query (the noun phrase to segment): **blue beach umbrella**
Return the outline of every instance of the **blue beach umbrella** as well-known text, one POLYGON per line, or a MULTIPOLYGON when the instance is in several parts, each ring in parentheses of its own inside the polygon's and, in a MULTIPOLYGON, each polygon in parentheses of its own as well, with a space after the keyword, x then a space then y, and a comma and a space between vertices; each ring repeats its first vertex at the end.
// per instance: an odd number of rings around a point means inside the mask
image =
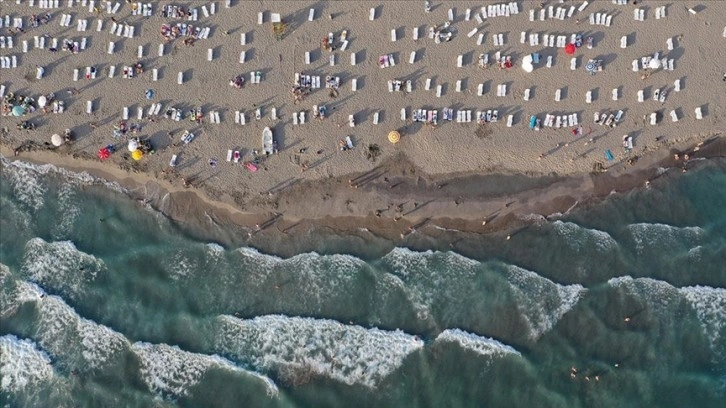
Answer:
POLYGON ((23 107, 18 105, 18 106, 13 107, 12 111, 12 115, 17 117, 18 116, 22 116, 24 113, 24 109, 23 107))
POLYGON ((145 92, 146 99, 152 99, 154 96, 154 91, 151 89, 147 89, 145 92))
POLYGON ((585 67, 586 71, 592 73, 590 74, 594 74, 596 71, 596 66, 594 62, 592 61, 591 61, 587 63, 585 67))

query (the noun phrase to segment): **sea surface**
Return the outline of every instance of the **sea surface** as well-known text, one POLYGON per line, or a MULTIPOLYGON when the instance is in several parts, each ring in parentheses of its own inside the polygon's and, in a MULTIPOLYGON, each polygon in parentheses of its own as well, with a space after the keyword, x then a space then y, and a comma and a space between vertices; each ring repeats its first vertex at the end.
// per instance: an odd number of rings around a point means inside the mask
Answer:
POLYGON ((355 250, 301 254, 284 259, 250 247, 225 248, 213 242, 200 242, 150 207, 128 197, 119 185, 46 165, 0 160, 0 406, 21 407, 718 407, 726 400, 726 164, 706 160, 687 173, 666 175, 647 189, 612 196, 596 206, 537 221, 506 241, 500 236, 464 236, 458 245, 477 259, 454 253, 393 248, 370 260, 350 255, 355 250))

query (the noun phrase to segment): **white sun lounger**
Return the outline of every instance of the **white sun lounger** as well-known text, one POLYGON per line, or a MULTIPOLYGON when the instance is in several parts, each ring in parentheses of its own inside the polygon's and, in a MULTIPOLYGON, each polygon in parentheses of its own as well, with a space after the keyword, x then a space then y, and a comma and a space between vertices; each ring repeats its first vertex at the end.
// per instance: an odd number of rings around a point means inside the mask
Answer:
POLYGON ((523 100, 528 102, 531 96, 531 90, 532 89, 528 88, 524 90, 523 96, 523 100))
POLYGON ((235 117, 234 122, 235 124, 239 124, 240 122, 240 111, 238 110, 236 111, 235 112, 235 117))
POLYGON ((613 101, 617 101, 618 99, 618 88, 613 88, 612 93, 612 99, 613 101))
POLYGON ((293 125, 298 125, 299 123, 298 112, 293 112, 293 125))
POLYGON ((520 43, 522 44, 526 44, 527 40, 527 33, 526 31, 522 31, 520 35, 520 43))
POLYGON ((86 113, 88 114, 92 114, 93 110, 93 106, 92 101, 87 101, 86 104, 86 113))
POLYGON ((484 92, 484 85, 485 84, 481 83, 478 85, 477 92, 477 96, 483 96, 484 92))
POLYGON ((620 42, 620 48, 625 49, 623 48, 627 48, 627 36, 622 36, 620 42))
POLYGON ((406 91, 407 93, 411 93, 412 91, 412 82, 411 80, 407 80, 405 84, 406 84, 406 91))
POLYGON ((29 45, 27 40, 23 40, 22 45, 22 49, 23 53, 27 53, 29 48, 29 45))
POLYGON ((272 107, 270 112, 270 116, 272 120, 276 120, 278 119, 276 107, 272 107))
POLYGON ((666 42, 667 48, 669 51, 673 50, 674 47, 673 42, 673 38, 668 38, 666 42))
POLYGON ((441 97, 442 93, 442 85, 437 85, 436 93, 436 97, 438 98, 441 97))
POLYGON ((558 102, 561 100, 561 89, 557 89, 555 93, 555 101, 558 102))
POLYGON ((461 88, 462 86, 462 82, 461 80, 457 80, 456 83, 456 92, 459 93, 463 90, 461 88))
POLYGON ((668 63, 667 64, 669 72, 674 70, 674 59, 670 58, 672 59, 668 59, 668 63))
POLYGON ((453 22, 454 20, 454 11, 451 7, 449 10, 448 8, 448 21, 453 22))
POLYGON ((354 52, 353 51, 350 55, 350 60, 351 66, 355 66, 356 64, 356 53, 354 52))
POLYGON ((529 12, 529 20, 530 22, 534 22, 536 17, 536 11, 534 9, 530 9, 529 12))
POLYGON ((674 82, 674 91, 676 92, 680 92, 681 88, 681 83, 680 79, 676 79, 674 82))
POLYGON ((592 91, 587 91, 585 97, 587 105, 592 103, 592 91))
POLYGON ((470 38, 474 36, 478 31, 478 28, 475 27, 467 33, 467 37, 470 38))
POLYGON ((177 80, 178 85, 182 85, 184 81, 184 76, 183 72, 179 72, 178 71, 177 80))
POLYGON ((79 80, 79 69, 74 69, 73 72, 73 81, 75 82, 79 80))
POLYGON ((577 69, 577 58, 575 57, 576 58, 571 58, 570 69, 574 71, 575 70, 577 69))
POLYGON ((357 90, 357 78, 353 78, 351 81, 351 90, 354 92, 358 91, 357 90))
POLYGON ((349 127, 353 128, 354 126, 355 128, 355 121, 354 116, 355 115, 351 114, 348 119, 349 127))
POLYGON ((632 71, 636 72, 639 71, 639 63, 638 59, 634 59, 632 63, 632 71))
POLYGON ((653 126, 657 124, 657 114, 654 112, 650 114, 650 125, 654 125, 653 126))
POLYGON ((246 57, 246 51, 241 51, 240 54, 239 59, 239 63, 245 63, 246 57))
POLYGON ((142 107, 138 107, 137 110, 137 120, 142 120, 143 118, 143 109, 142 107))
POLYGON ((431 78, 427 78, 425 84, 425 90, 428 91, 432 88, 431 87, 432 82, 431 78))
POLYGON ((113 54, 115 49, 115 43, 112 41, 110 41, 108 45, 108 49, 107 50, 108 54, 113 54))
MULTIPOLYGON (((239 120, 240 125, 246 125, 246 117, 244 111, 240 111, 240 115, 239 120)), ((297 118, 295 113, 294 112, 293 116, 295 123, 293 124, 297 124, 296 122, 297 118)))
POLYGON ((482 45, 484 41, 484 34, 482 33, 480 33, 477 40, 477 45, 482 45))
POLYGON ((391 32, 391 42, 393 42, 397 41, 397 34, 396 29, 392 29, 391 32))
POLYGON ((702 109, 701 107, 697 107, 695 110, 695 115, 697 120, 702 120, 703 118, 702 109))
POLYGON ((419 27, 415 27, 413 28, 412 39, 415 41, 419 39, 419 27))
POLYGON ((642 103, 643 101, 644 103, 644 90, 639 90, 637 94, 638 102, 642 103))
POLYGON ((471 9, 469 8, 467 8, 465 12, 465 21, 470 21, 471 13, 471 9))
POLYGON ((405 121, 406 119, 406 109, 404 108, 402 108, 400 112, 400 117, 402 121, 405 121))
POLYGON ((412 51, 410 55, 409 62, 409 64, 414 64, 416 57, 416 51, 412 51))
POLYGON ((463 66, 463 55, 459 55, 457 58, 457 66, 458 68, 462 68, 463 66))
POLYGON ((670 115, 672 122, 678 122, 679 119, 675 110, 671 110, 670 113, 670 115))
POLYGON ((369 21, 373 21, 375 18, 376 17, 376 13, 375 8, 370 8, 369 15, 369 21))
POLYGON ((298 113, 299 118, 299 122, 301 125, 306 123, 306 112, 304 111, 302 111, 298 113))
POLYGON ((654 101, 658 101, 660 96, 660 89, 655 89, 653 93, 653 99, 654 101))
POLYGON ((112 65, 109 67, 108 78, 113 78, 115 74, 115 69, 117 68, 113 65, 112 65))
POLYGON ((551 68, 553 65, 553 55, 552 57, 551 55, 547 57, 546 67, 549 68, 551 68))
POLYGON ((378 111, 374 113, 373 118, 373 123, 374 125, 378 125, 379 123, 379 113, 378 111))
POLYGON ((315 10, 314 8, 310 8, 308 16, 308 21, 312 22, 314 20, 315 14, 315 10))
MULTIPOLYGON (((480 13, 475 13, 475 18, 477 22, 477 24, 481 25, 483 23, 483 19, 480 13)), ((485 16, 484 18, 486 18, 485 16)))
POLYGON ((123 107, 122 115, 122 119, 124 120, 128 120, 129 116, 129 108, 127 107, 123 107))
POLYGON ((513 125, 513 116, 511 113, 507 118, 507 124, 506 122, 507 127, 512 127, 513 125))
POLYGON ((257 21, 258 25, 262 25, 264 22, 264 12, 258 12, 258 16, 257 21))

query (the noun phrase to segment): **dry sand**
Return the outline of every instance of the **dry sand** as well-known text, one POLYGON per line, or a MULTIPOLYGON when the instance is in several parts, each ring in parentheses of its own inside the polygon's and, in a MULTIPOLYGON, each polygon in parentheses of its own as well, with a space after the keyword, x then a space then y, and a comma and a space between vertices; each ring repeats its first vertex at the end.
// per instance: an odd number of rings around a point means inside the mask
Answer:
MULTIPOLYGON (((292 225, 300 219, 361 216, 365 225, 390 225, 390 218, 407 213, 407 220, 386 232, 393 237, 426 217, 461 219, 480 225, 483 217, 510 211, 513 201, 519 212, 546 214, 564 210, 595 192, 597 185, 588 173, 596 162, 606 163, 602 153, 608 148, 617 156, 610 173, 622 171, 626 159, 651 154, 650 164, 668 155, 668 147, 691 145, 718 134, 724 129, 726 38, 721 37, 726 16, 725 2, 704 2, 693 16, 682 3, 645 1, 646 21, 633 21, 633 5, 617 6, 608 1, 595 2, 569 19, 529 22, 529 9, 540 9, 540 1, 520 1, 517 16, 488 18, 481 26, 474 19, 463 21, 466 8, 474 10, 494 2, 433 2, 433 12, 424 13, 423 1, 371 2, 235 1, 229 10, 218 0, 215 14, 205 19, 200 8, 198 25, 212 27, 211 36, 187 47, 178 39, 166 45, 166 55, 157 57, 160 24, 181 20, 156 17, 163 2, 154 2, 154 17, 131 16, 131 6, 125 3, 117 15, 96 15, 81 7, 42 10, 23 1, 0 1, 0 16, 24 17, 25 33, 14 34, 14 49, 0 49, 0 55, 18 55, 20 67, 0 71, 7 92, 36 97, 53 92, 67 104, 65 114, 31 114, 21 118, 39 125, 34 132, 20 132, 13 127, 20 118, 2 117, 4 156, 24 141, 48 142, 51 134, 72 128, 77 140, 55 151, 66 157, 22 151, 19 157, 79 168, 97 167, 114 179, 110 169, 119 167, 142 184, 158 178, 164 190, 179 188, 182 176, 205 190, 207 199, 224 202, 225 210, 264 215, 263 221, 239 220, 242 225, 259 224, 277 211, 292 225), (152 102, 189 109, 202 105, 206 116, 202 125, 160 118, 152 123, 144 114, 143 131, 135 136, 148 137, 158 152, 132 164, 123 139, 112 138, 112 127, 120 121, 123 107, 147 109, 152 102), (564 50, 520 43, 520 31, 556 34, 592 36, 596 47, 577 49, 578 69, 572 72, 564 50), (289 92, 295 71, 322 76, 339 75, 343 81, 338 98, 330 98, 325 89, 318 89, 296 106, 289 92), (263 127, 272 126, 281 152, 267 159, 256 174, 224 160, 228 149, 239 149, 249 161, 252 149, 260 150, 263 127), (543 118, 546 113, 577 113, 585 135, 573 136, 570 129, 529 130, 530 114, 543 118), (447 107, 476 110, 499 109, 500 122, 483 126, 443 121, 441 109, 447 107), (90 47, 76 54, 32 48, 36 34, 62 39, 88 37, 90 47), (658 52, 675 60, 675 71, 658 70, 645 80, 631 69, 631 60, 658 52), (426 35, 429 27, 446 21, 449 7, 454 7, 456 34, 451 42, 436 44, 426 35), (329 53, 320 49, 320 39, 332 31, 336 36, 348 29, 349 49, 335 52, 337 65, 328 66, 329 53), (496 50, 513 57, 513 69, 477 68, 478 53, 487 52, 492 61, 496 50), (439 126, 435 129, 410 121, 412 108, 439 108, 439 126), (614 130, 593 124, 593 112, 625 110, 624 121, 614 130), (135 64, 138 45, 144 46, 145 73, 132 79, 121 78, 121 66, 135 64), (227 84, 234 75, 263 71, 263 82, 236 90, 227 84), (113 18, 136 26, 136 37, 124 40, 108 33, 113 18), (92 165, 97 149, 109 143, 119 143, 119 152, 100 166, 92 165), (280 13, 289 27, 284 39, 275 40, 269 20, 271 12, 280 13), (412 79, 413 93, 388 93, 387 80, 412 79), (520 68, 521 58, 538 51, 544 60, 529 75, 520 68), (591 26, 586 19, 595 11, 614 15, 611 27, 591 26), (92 65, 99 70, 97 79, 73 81, 73 69, 92 65), (50 24, 30 29, 27 16, 49 12, 54 15, 50 24), (591 77, 582 66, 589 57, 604 60, 604 70, 591 77), (376 64, 379 54, 395 54, 397 66, 382 69, 376 64), (328 106, 328 118, 321 122, 311 119, 313 104, 328 106), (375 163, 365 158, 365 146, 376 143, 383 153, 375 163), (446 88, 441 98, 423 88, 427 77, 446 88), (649 99, 654 88, 668 87, 668 97, 664 104, 649 99), (350 135, 358 147, 351 151, 339 151, 338 140, 350 135), (478 25, 486 40, 481 47, 465 34, 478 25), (185 128, 199 135, 189 145, 181 145, 178 138, 185 128), (385 137, 392 128, 403 132, 402 142, 391 146, 385 137), (308 124, 293 126, 292 112, 307 110, 308 124), (627 154, 620 144, 625 133, 634 137, 635 149, 627 154), (643 125, 643 116, 658 111, 662 118, 656 126, 643 125), (208 124, 207 111, 220 111, 222 124, 208 124), (234 124, 234 111, 245 110, 247 126, 234 124), (58 26, 61 12, 73 15, 70 28, 58 26), (491 35, 503 32, 506 45, 494 48, 491 35), (180 155, 175 175, 167 174, 172 154, 180 155), (667 5, 667 18, 655 20, 655 7, 667 5), (88 32, 76 32, 78 18, 88 19, 88 32), (35 65, 46 67, 45 78, 35 81, 35 65), (497 84, 508 84, 507 96, 496 97, 497 84), (566 88, 563 101, 553 102, 557 88, 566 88), (253 120, 254 107, 262 107, 263 120, 253 120), (93 100, 94 114, 85 114, 85 101, 93 100), (681 120, 672 124, 668 113, 675 108, 681 120), (116 41, 115 55, 105 53, 109 41, 116 41), (530 101, 521 100, 525 88, 534 89, 530 101), (312 52, 312 65, 304 65, 304 51, 312 52), (620 89, 620 101, 611 101, 611 89, 620 89), (594 90, 594 102, 585 104, 585 92, 594 90), (620 49, 620 37, 628 34, 629 47, 620 49), (151 82, 151 69, 159 69, 160 81, 151 82), (143 95, 149 87, 157 94, 150 102, 143 95), (96 33, 96 18, 104 19, 104 30, 96 33), (478 83, 485 83, 485 96, 476 96, 478 83), (705 116, 697 122, 693 111, 700 106, 705 116), (107 79, 109 65, 116 65, 116 77, 107 79), (463 93, 455 92, 455 81, 464 80, 463 93), (346 125, 349 114, 355 114, 356 128, 346 125), (646 101, 638 104, 636 94, 644 88, 646 101), (420 26, 420 39, 412 40, 412 28, 420 26), (408 109, 408 121, 400 121, 400 108, 408 109), (215 60, 207 62, 207 48, 214 48, 215 60), (505 127, 508 114, 514 114, 514 127, 505 127), (368 21, 369 8, 376 7, 376 20, 368 21), (30 52, 22 54, 22 40, 30 42, 30 52), (673 92, 674 80, 681 79, 682 91, 673 92), (185 72, 185 84, 177 85, 176 75, 185 72), (257 12, 264 12, 265 24, 257 25, 257 12), (459 54, 465 55, 463 68, 455 67, 459 54), (381 124, 372 125, 375 111, 380 111, 381 124), (240 51, 247 51, 247 63, 239 64, 240 51), (666 39, 673 38, 675 49, 667 52, 666 39), (410 51, 417 51, 416 63, 408 64, 410 51), (270 119, 271 107, 276 107, 280 120, 270 119), (556 64, 548 69, 544 63, 551 54, 556 64), (315 8, 315 21, 307 21, 309 8, 315 8), (207 164, 211 157, 220 162, 214 170, 207 164), (399 40, 391 42, 391 29, 397 29, 399 40), (350 91, 353 78, 358 79, 358 91, 350 91), (240 45, 240 33, 246 33, 247 45, 240 45), (351 66, 350 53, 356 53, 357 65, 351 66), (308 164, 306 172, 295 162, 308 164), (76 87, 78 96, 66 92, 76 87), (394 211, 403 202, 403 212, 394 211)), ((177 2, 199 8, 210 2, 177 2)), ((580 6, 581 2, 566 2, 563 6, 580 6)))

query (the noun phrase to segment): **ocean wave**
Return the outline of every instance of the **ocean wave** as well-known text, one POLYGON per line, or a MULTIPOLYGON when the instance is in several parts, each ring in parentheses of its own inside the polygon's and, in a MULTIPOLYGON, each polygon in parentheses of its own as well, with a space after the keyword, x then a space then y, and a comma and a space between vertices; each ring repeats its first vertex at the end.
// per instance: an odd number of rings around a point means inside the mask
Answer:
POLYGON ((572 309, 586 292, 585 288, 580 284, 566 285, 557 284, 535 273, 516 266, 508 265, 507 270, 507 277, 516 295, 518 309, 529 324, 529 336, 531 340, 536 340, 551 329, 566 313, 572 309))
POLYGON ((607 252, 612 250, 618 246, 617 242, 607 232, 595 229, 586 228, 574 223, 557 220, 551 224, 557 234, 563 239, 568 249, 575 252, 596 250, 600 252, 607 252))
POLYGON ((640 223, 628 225, 627 228, 635 244, 636 251, 641 254, 654 250, 661 254, 664 253, 674 253, 688 250, 703 243, 706 233, 701 227, 677 227, 665 224, 653 223, 640 223))
POLYGON ((424 346, 423 340, 399 331, 386 331, 346 325, 333 320, 269 315, 246 320, 224 315, 219 317, 216 338, 216 347, 220 353, 228 355, 257 369, 276 372, 279 376, 295 383, 303 381, 313 375, 324 376, 349 385, 358 384, 374 388, 401 365, 408 355, 424 346))
POLYGON ((608 285, 614 288, 620 288, 627 291, 637 298, 642 299, 654 304, 658 304, 664 306, 668 306, 680 298, 677 289, 669 283, 661 280, 650 278, 633 278, 630 276, 621 276, 612 278, 608 280, 608 285))
POLYGON ((74 299, 83 293, 84 286, 94 281, 98 274, 106 271, 106 266, 102 260, 78 250, 73 243, 69 241, 47 242, 40 238, 33 238, 26 243, 21 272, 31 280, 55 291, 59 291, 65 295, 74 299))
POLYGON ((76 193, 76 189, 72 184, 62 183, 56 199, 58 207, 56 212, 57 216, 57 222, 51 227, 51 234, 54 239, 59 240, 67 238, 72 231, 74 226, 80 215, 81 210, 78 204, 78 198, 76 193))
POLYGON ((37 386, 52 379, 55 374, 51 364, 51 360, 47 353, 38 349, 35 343, 26 339, 19 339, 13 335, 0 336, 0 389, 4 392, 13 393, 37 386))
POLYGON ((278 396, 278 388, 271 379, 260 374, 239 368, 230 361, 215 355, 203 355, 182 350, 178 347, 164 344, 153 344, 141 342, 136 342, 131 347, 133 352, 139 357, 141 364, 140 370, 142 378, 152 392, 164 396, 182 397, 188 395, 189 389, 201 382, 205 374, 212 369, 221 369, 261 381, 269 396, 278 396))
POLYGON ((726 344, 723 344, 726 327, 726 289, 722 288, 716 288, 705 286, 692 286, 690 287, 684 287, 679 289, 695 310, 703 329, 704 333, 707 337, 710 343, 712 350, 726 354, 726 344))
POLYGON ((427 320, 432 318, 431 307, 435 300, 448 288, 452 297, 457 290, 457 285, 467 285, 476 275, 480 262, 473 260, 452 252, 435 252, 431 251, 419 252, 397 247, 380 259, 392 271, 389 275, 392 279, 387 279, 386 283, 393 287, 403 287, 416 311, 418 319, 427 320))
POLYGON ((472 351, 483 356, 492 357, 502 357, 508 355, 521 355, 516 349, 491 338, 479 336, 459 329, 446 329, 436 337, 435 342, 446 342, 458 344, 461 348, 472 351))

